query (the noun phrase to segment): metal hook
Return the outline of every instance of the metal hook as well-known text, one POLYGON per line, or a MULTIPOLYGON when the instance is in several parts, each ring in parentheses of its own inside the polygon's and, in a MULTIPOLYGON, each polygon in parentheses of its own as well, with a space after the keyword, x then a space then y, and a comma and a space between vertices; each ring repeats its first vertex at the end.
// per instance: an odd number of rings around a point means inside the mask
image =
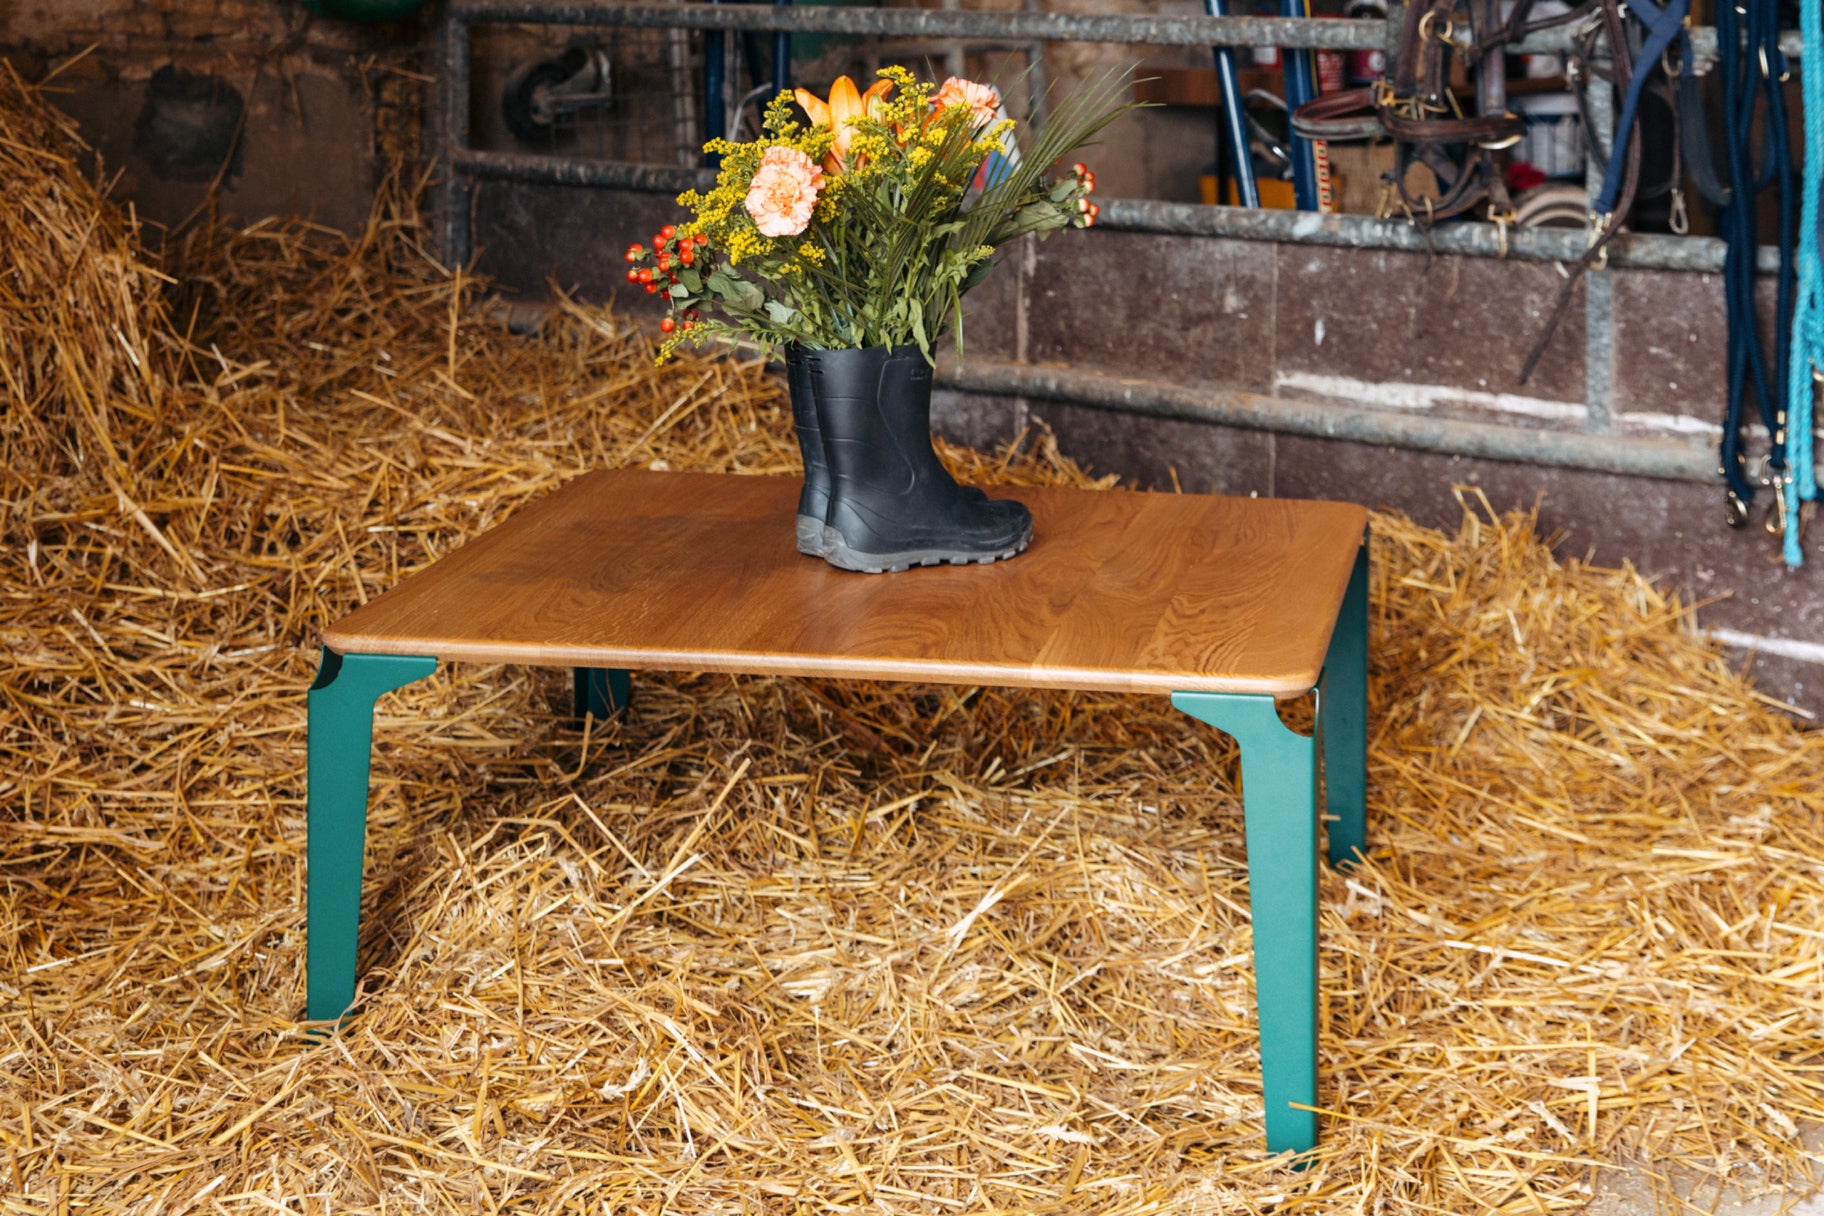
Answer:
POLYGON ((1509 255, 1508 227, 1517 219, 1517 213, 1512 209, 1500 210, 1490 207, 1489 218, 1495 225, 1497 232, 1497 258, 1504 259, 1509 255))
POLYGON ((1596 255, 1590 262, 1588 268, 1595 271, 1605 271, 1609 253, 1607 245, 1602 243, 1605 235, 1612 221, 1612 213, 1599 214, 1591 212, 1586 249, 1599 249, 1596 255))
POLYGON ((1770 506, 1763 524, 1765 531, 1770 535, 1776 537, 1784 536, 1788 506, 1787 488, 1788 477, 1776 477, 1772 483, 1774 501, 1770 506))

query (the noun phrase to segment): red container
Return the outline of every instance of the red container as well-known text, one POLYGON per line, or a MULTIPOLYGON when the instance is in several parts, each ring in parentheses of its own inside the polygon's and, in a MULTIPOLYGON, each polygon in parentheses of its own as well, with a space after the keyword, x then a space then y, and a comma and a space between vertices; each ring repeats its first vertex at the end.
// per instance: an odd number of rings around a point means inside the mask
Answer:
POLYGON ((1346 53, 1339 50, 1320 50, 1316 54, 1316 66, 1317 86, 1319 94, 1330 94, 1342 91, 1346 86, 1346 53))
MULTIPOLYGON (((1346 74, 1349 84, 1358 86, 1371 84, 1383 77, 1386 70, 1386 57, 1384 49, 1358 49, 1349 51, 1346 74)), ((1346 16, 1352 19, 1371 19, 1385 21, 1387 16, 1386 7, 1378 0, 1355 0, 1347 9, 1346 16)))

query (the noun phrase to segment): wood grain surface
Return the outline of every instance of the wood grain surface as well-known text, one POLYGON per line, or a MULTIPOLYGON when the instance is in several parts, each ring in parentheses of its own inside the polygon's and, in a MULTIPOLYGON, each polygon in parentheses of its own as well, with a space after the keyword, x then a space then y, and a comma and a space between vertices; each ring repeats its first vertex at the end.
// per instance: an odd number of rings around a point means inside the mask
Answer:
POLYGON ((338 622, 324 633, 324 644, 345 653, 429 655, 441 660, 799 675, 1126 691, 1222 691, 1298 695, 1314 686, 1364 529, 1367 513, 1354 504, 1008 486, 992 492, 1026 502, 1035 517, 1035 539, 1025 554, 997 565, 923 568, 881 576, 844 572, 794 550, 795 478, 620 470, 583 475, 338 622))

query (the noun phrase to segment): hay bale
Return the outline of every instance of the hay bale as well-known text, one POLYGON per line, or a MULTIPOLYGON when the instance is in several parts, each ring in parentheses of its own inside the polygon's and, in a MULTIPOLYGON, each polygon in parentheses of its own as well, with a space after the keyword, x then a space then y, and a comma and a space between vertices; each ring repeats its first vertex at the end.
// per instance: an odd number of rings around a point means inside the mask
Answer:
POLYGON ((72 123, 23 84, 9 62, 0 59, 0 232, 0 498, 5 504, 0 536, 16 539, 23 518, 65 505, 68 478, 114 483, 139 455, 131 448, 134 437, 156 423, 170 386, 168 351, 156 340, 168 330, 160 274, 146 262, 137 243, 137 223, 107 203, 80 167, 83 148, 72 123))
MULTIPOLYGON (((650 674, 631 715, 580 734, 565 721, 562 674, 459 664, 380 705, 360 1014, 328 1044, 301 1027, 304 702, 320 626, 578 471, 615 464, 787 473, 795 461, 782 387, 751 362, 687 359, 655 371, 648 339, 610 313, 564 301, 542 334, 522 340, 485 321, 473 283, 425 257, 408 190, 393 190, 367 232, 349 238, 290 222, 195 235, 176 267, 175 323, 136 350, 170 350, 170 382, 133 380, 104 339, 125 322, 99 292, 54 335, 8 331, 37 344, 30 411, 14 409, 7 509, 33 539, 0 552, 0 1057, 0 1162, 10 1203, 27 1211, 709 1213, 1566 1211, 1601 1169, 1637 1159, 1686 1165, 1705 1177, 1789 1184, 1806 1176, 1796 1125, 1823 1117, 1824 741, 1768 708, 1691 627, 1688 612, 1635 575, 1556 560, 1524 515, 1497 519, 1473 499, 1455 536, 1382 515, 1374 523, 1371 821, 1377 851, 1358 871, 1323 875, 1324 1145, 1304 1173, 1262 1154, 1240 807, 1230 745, 1151 698, 650 674), (111 482, 72 462, 96 401, 110 402, 111 482), (29 495, 45 473, 68 483, 59 503, 29 495)), ((67 274, 150 310, 138 254, 76 231, 126 233, 120 218, 67 206, 29 236, 75 259, 67 274)), ((1098 485, 1043 439, 1016 453, 950 453, 973 478, 1098 485)), ((35 145, 6 154, 63 182, 64 164, 35 145)))

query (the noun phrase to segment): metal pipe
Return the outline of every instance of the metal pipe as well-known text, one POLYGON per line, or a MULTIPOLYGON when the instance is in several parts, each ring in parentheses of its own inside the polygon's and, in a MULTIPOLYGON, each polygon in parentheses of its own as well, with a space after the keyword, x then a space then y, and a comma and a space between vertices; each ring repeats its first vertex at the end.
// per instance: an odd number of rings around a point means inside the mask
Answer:
MULTIPOLYGON (((1197 389, 1060 368, 973 360, 964 366, 941 363, 933 380, 936 387, 958 392, 1053 401, 1134 416, 1164 418, 1479 458, 1709 484, 1716 481, 1713 453, 1676 440, 1598 436, 1566 431, 1548 431, 1428 417, 1219 389, 1197 389)), ((521 301, 497 304, 491 315, 517 333, 538 332, 551 311, 549 304, 521 301)), ((729 345, 751 355, 756 349, 733 341, 729 345)))
MULTIPOLYGON (((1342 19, 1317 21, 1280 17, 1155 16, 860 7, 624 3, 619 0, 453 0, 448 11, 458 21, 736 30, 742 29, 923 38, 959 38, 986 42, 1077 41, 1186 46, 1273 46, 1314 49, 1377 49, 1386 46, 1386 24, 1378 20, 1342 19)), ((1508 48, 1513 53, 1552 53, 1571 48, 1576 30, 1566 26, 1535 33, 1508 48)), ((1716 42, 1711 26, 1691 30, 1694 52, 1699 59, 1714 59, 1716 42)), ((1781 34, 1781 50, 1796 58, 1804 49, 1795 29, 1781 34)), ((1467 29, 1456 40, 1467 45, 1467 29)))
POLYGON ((543 184, 591 187, 674 194, 688 190, 713 188, 717 172, 710 168, 685 168, 626 162, 583 160, 526 153, 463 149, 451 153, 451 164, 458 170, 483 178, 543 184))
POLYGON ((1611 436, 1504 426, 1273 397, 1241 391, 1199 388, 1049 367, 973 361, 962 367, 939 367, 937 386, 958 391, 1056 401, 1128 414, 1239 427, 1478 458, 1588 470, 1621 475, 1710 483, 1716 481, 1714 454, 1681 441, 1611 436))
MULTIPOLYGON (((772 82, 775 93, 791 88, 791 72, 790 68, 792 35, 788 31, 779 30, 774 32, 772 51, 772 82)), ((775 6, 782 7, 789 6, 793 0, 773 0, 775 6)))
MULTIPOLYGON (((1302 136, 1292 124, 1288 123, 1287 148, 1292 170, 1296 208, 1304 213, 1322 211, 1316 152, 1312 141, 1302 136)), ((1284 96, 1288 114, 1317 97, 1314 55, 1311 50, 1286 46, 1281 51, 1284 96)), ((1281 0, 1281 16, 1311 23, 1309 0, 1281 0)))
MULTIPOLYGON (((1309 213, 1190 205, 1141 200, 1110 199, 1103 202, 1097 229, 1269 241, 1298 245, 1399 250, 1482 257, 1501 257, 1501 236, 1494 224, 1461 221, 1426 229, 1398 220, 1381 221, 1366 215, 1309 213)), ((1721 273, 1726 245, 1717 238, 1625 233, 1610 242, 1611 267, 1721 273)), ((1506 258, 1527 262, 1574 261, 1584 253, 1587 237, 1581 229, 1508 229, 1506 258)), ((1764 246, 1757 255, 1757 269, 1768 274, 1778 269, 1778 250, 1764 246)))
MULTIPOLYGON (((726 120, 727 109, 725 75, 727 63, 726 34, 721 28, 707 27, 703 39, 704 91, 705 112, 703 133, 705 142, 723 138, 727 135, 726 120)), ((704 153, 704 163, 712 167, 719 165, 721 157, 714 153, 704 153)), ((712 5, 719 4, 720 0, 710 0, 712 5)))
POLYGON ((466 266, 472 257, 472 237, 469 212, 472 189, 470 181, 457 171, 456 158, 468 145, 471 62, 471 31, 467 23, 446 16, 439 24, 439 47, 443 70, 436 117, 442 134, 443 154, 442 178, 437 193, 437 218, 440 230, 442 260, 453 269, 466 266))
MULTIPOLYGON (((1584 276, 1584 364, 1587 417, 1586 429, 1595 435, 1613 431, 1612 406, 1614 378, 1614 306, 1613 277, 1604 266, 1592 265, 1584 276)), ((1593 213, 1604 188, 1605 166, 1625 148, 1630 132, 1615 129, 1616 108, 1609 73, 1611 52, 1606 33, 1592 59, 1593 68, 1584 95, 1586 150, 1586 192, 1593 213)))
MULTIPOLYGON (((1500 237, 1494 224, 1459 221, 1427 231, 1401 221, 1379 221, 1370 216, 1311 213, 1112 199, 1103 202, 1097 229, 1347 248, 1366 248, 1479 257, 1500 257, 1500 237)), ((625 162, 582 160, 536 154, 465 150, 450 154, 453 168, 488 179, 672 193, 714 186, 714 171, 625 162)), ((1713 273, 1721 273, 1726 245, 1717 238, 1624 233, 1609 244, 1611 267, 1713 273)), ((1586 237, 1581 229, 1509 229, 1507 258, 1527 262, 1574 261, 1583 254, 1586 237)), ((1778 250, 1765 246, 1757 256, 1757 270, 1768 274, 1778 270, 1778 250)))
MULTIPOLYGON (((1236 184, 1237 202, 1244 208, 1257 208, 1261 205, 1254 173, 1243 102, 1232 49, 1225 46, 1213 47, 1214 65, 1218 81, 1221 110, 1220 121, 1223 127, 1231 174, 1236 184)), ((1204 0, 1206 14, 1215 17, 1227 17, 1227 0, 1204 0)), ((1221 178, 1218 174, 1218 188, 1220 192, 1221 178)), ((1216 202, 1223 202, 1219 194, 1216 202)))

